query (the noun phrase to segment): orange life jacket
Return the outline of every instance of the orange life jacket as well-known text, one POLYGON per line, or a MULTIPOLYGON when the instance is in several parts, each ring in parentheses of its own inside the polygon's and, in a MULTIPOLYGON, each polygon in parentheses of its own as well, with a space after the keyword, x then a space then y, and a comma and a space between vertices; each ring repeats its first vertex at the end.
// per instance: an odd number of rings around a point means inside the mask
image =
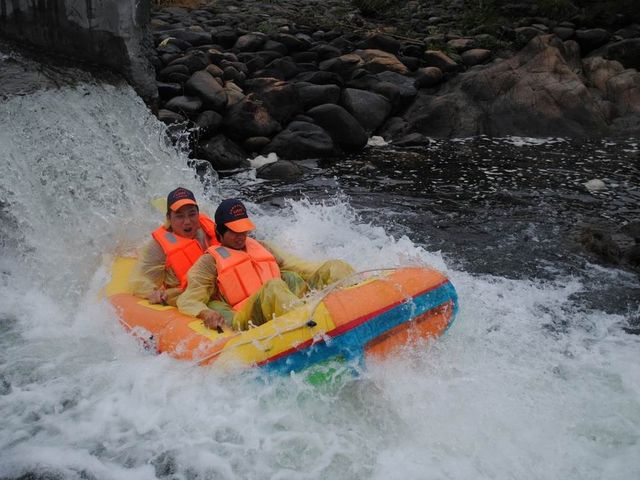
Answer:
POLYGON ((236 250, 221 246, 208 247, 207 251, 215 259, 217 271, 217 283, 218 289, 224 299, 234 310, 238 310, 248 298, 259 290, 264 283, 271 279, 280 277, 280 270, 274 256, 256 240, 247 237, 245 250, 236 250))
MULTIPOLYGON (((179 236, 170 231, 163 226, 152 232, 152 237, 157 241, 162 248, 166 256, 166 267, 172 269, 180 283, 180 287, 183 291, 187 284, 187 272, 196 261, 205 251, 198 240, 179 236)), ((209 244, 219 244, 216 238, 215 231, 215 222, 210 218, 200 212, 199 217, 200 225, 208 238, 209 244)))

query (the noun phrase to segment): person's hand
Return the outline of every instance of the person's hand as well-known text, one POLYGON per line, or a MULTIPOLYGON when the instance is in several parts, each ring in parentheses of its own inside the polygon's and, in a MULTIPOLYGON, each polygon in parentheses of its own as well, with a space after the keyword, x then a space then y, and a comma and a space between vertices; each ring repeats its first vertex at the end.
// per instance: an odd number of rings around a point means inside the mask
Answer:
POLYGON ((149 303, 154 304, 166 304, 167 300, 168 300, 168 296, 167 292, 163 289, 162 288, 152 292, 148 297, 148 299, 149 303))
POLYGON ((204 310, 197 316, 203 320, 204 326, 211 329, 222 329, 225 325, 225 320, 223 316, 219 313, 213 310, 204 310))

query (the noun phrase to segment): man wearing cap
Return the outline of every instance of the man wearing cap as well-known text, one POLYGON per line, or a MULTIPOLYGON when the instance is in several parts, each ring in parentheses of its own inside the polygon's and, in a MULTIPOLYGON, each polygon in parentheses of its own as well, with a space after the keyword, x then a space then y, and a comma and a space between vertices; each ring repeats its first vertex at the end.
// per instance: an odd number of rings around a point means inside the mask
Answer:
POLYGON ((188 189, 179 187, 169 193, 167 200, 166 222, 152 233, 152 238, 139 252, 138 261, 130 279, 135 295, 148 299, 149 303, 175 305, 177 297, 185 288, 187 280, 187 272, 208 247, 217 243, 215 233, 215 224, 210 218, 200 212, 193 193, 188 189))
POLYGON ((216 232, 219 243, 207 249, 207 253, 198 259, 189 272, 187 286, 176 302, 181 313, 199 317, 209 329, 228 325, 237 330, 245 330, 252 325, 257 326, 288 311, 309 288, 321 288, 353 273, 353 268, 341 260, 331 260, 324 262, 307 262, 263 242, 259 242, 246 235, 256 227, 248 217, 245 206, 238 199, 227 199, 221 203, 215 213, 216 232))

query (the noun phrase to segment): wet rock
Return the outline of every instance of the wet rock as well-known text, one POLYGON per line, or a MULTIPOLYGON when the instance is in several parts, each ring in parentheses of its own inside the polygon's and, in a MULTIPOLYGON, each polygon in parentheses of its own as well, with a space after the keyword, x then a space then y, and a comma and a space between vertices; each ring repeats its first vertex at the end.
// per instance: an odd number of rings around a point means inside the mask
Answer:
MULTIPOLYGON (((396 87, 400 98, 401 107, 408 105, 414 99, 417 94, 417 90, 414 85, 414 79, 391 71, 387 71, 376 74, 375 76, 380 82, 384 82, 392 84, 396 87)), ((382 91, 375 88, 372 90, 382 93, 382 91)))
POLYGON ((283 130, 276 135, 268 146, 264 150, 265 153, 275 152, 281 158, 294 159, 321 158, 331 156, 336 153, 333 141, 329 133, 319 126, 314 124, 300 121, 293 121, 283 130))
POLYGON ((243 142, 242 146, 245 151, 251 153, 260 153, 271 141, 271 139, 267 137, 249 137, 243 142))
POLYGON ((161 99, 166 100, 171 98, 182 94, 183 90, 182 86, 178 83, 171 83, 157 82, 158 94, 161 99))
POLYGON ((239 72, 241 72, 246 75, 248 73, 248 69, 246 65, 242 62, 241 62, 236 59, 226 58, 220 60, 219 64, 218 64, 220 68, 224 70, 230 67, 234 68, 239 72))
POLYGON ((612 78, 622 73, 624 70, 623 66, 618 62, 610 61, 600 57, 592 57, 594 56, 582 60, 584 73, 590 85, 600 90, 606 94, 607 88, 607 82, 612 78))
POLYGON ((248 166, 247 155, 237 144, 223 135, 219 134, 200 144, 198 151, 200 157, 210 162, 215 170, 225 170, 238 168, 248 166))
POLYGON ((344 79, 349 79, 353 71, 364 65, 364 61, 358 54, 353 53, 344 55, 321 62, 319 65, 320 70, 337 74, 344 79))
POLYGON ((159 109, 158 114, 158 119, 162 122, 169 125, 170 124, 186 122, 186 118, 182 115, 176 112, 166 109, 159 109))
POLYGON ((553 29, 553 33, 558 36, 562 41, 570 39, 574 36, 575 32, 574 28, 564 27, 558 26, 553 29))
POLYGON ((629 69, 611 78, 607 83, 607 98, 616 105, 619 115, 636 114, 640 114, 640 73, 634 70, 629 69))
POLYGON ((203 70, 194 73, 185 84, 185 91, 200 98, 205 108, 209 108, 218 112, 223 112, 227 106, 227 95, 223 87, 216 78, 212 77, 207 71, 203 70))
POLYGON ((409 71, 414 71, 418 69, 421 65, 422 63, 421 59, 415 57, 399 56, 398 59, 409 71))
POLYGON ((320 71, 314 72, 304 72, 296 76, 294 80, 298 82, 305 82, 315 84, 324 85, 329 84, 333 84, 341 86, 344 82, 340 76, 332 72, 320 71))
POLYGON ((354 53, 362 58, 364 62, 363 67, 368 71, 375 74, 385 71, 390 71, 404 75, 409 73, 408 69, 394 54, 379 50, 369 49, 367 50, 356 50, 354 53))
POLYGON ((514 29, 516 38, 515 39, 520 45, 525 45, 531 41, 535 37, 539 35, 543 34, 543 32, 536 28, 529 26, 521 27, 514 29))
POLYGON ((223 48, 228 49, 233 47, 236 42, 238 38, 238 34, 233 28, 225 26, 219 26, 221 27, 216 27, 211 30, 212 43, 220 45, 223 48))
POLYGON ((609 60, 614 60, 618 62, 626 68, 632 68, 640 71, 640 38, 632 38, 609 44, 593 52, 588 56, 599 56, 609 60))
POLYGON ((487 62, 491 57, 491 51, 486 49, 471 49, 462 53, 462 60, 465 65, 469 67, 482 64, 487 62))
POLYGON ((291 57, 295 62, 299 63, 310 63, 315 64, 318 60, 318 54, 315 52, 306 51, 302 52, 294 53, 291 57))
POLYGON ((628 39, 633 38, 640 37, 640 25, 636 24, 633 24, 615 31, 614 35, 623 39, 628 39))
POLYGON ((241 36, 238 38, 233 47, 236 50, 242 52, 254 52, 262 49, 263 45, 267 40, 267 36, 261 33, 250 33, 241 36))
POLYGON ((158 79, 165 82, 171 82, 171 79, 176 78, 187 78, 190 74, 189 68, 185 65, 179 64, 177 65, 171 65, 164 68, 158 73, 158 79), (182 77, 175 77, 174 74, 180 74, 182 77))
POLYGON ((443 73, 451 73, 459 71, 461 69, 459 65, 453 60, 449 56, 442 52, 437 50, 427 50, 424 55, 424 61, 426 66, 436 67, 440 69, 443 73))
POLYGON ((279 160, 276 162, 261 166, 256 172, 256 177, 264 179, 290 181, 299 179, 304 173, 303 168, 295 163, 287 160, 279 160))
POLYGON ((337 104, 340 98, 341 90, 337 85, 316 85, 304 82, 295 83, 295 87, 303 109, 307 110, 318 105, 325 104, 337 104))
POLYGON ((190 53, 182 56, 174 60, 169 64, 170 66, 177 65, 183 65, 187 67, 190 73, 205 69, 209 63, 209 56, 202 52, 197 53, 190 53))
POLYGON ((290 34, 282 33, 275 36, 275 40, 285 46, 289 52, 297 52, 306 50, 310 47, 310 43, 307 41, 290 34))
POLYGON ((436 95, 431 95, 422 90, 415 102, 407 111, 405 118, 414 131, 432 136, 471 136, 481 134, 524 134, 546 136, 582 136, 601 135, 607 131, 607 122, 598 100, 591 94, 578 75, 567 65, 563 43, 555 36, 548 35, 536 37, 516 56, 508 60, 460 74, 442 86, 436 95))
POLYGON ((416 74, 414 86, 419 89, 422 88, 430 88, 435 86, 441 83, 443 79, 443 74, 439 67, 426 67, 417 70, 416 74))
POLYGON ((210 137, 214 134, 217 133, 222 124, 223 118, 218 112, 211 110, 207 110, 200 113, 195 122, 195 123, 199 130, 199 139, 205 139, 210 137))
POLYGON ((203 104, 201 99, 197 97, 181 95, 173 98, 166 103, 165 106, 166 109, 188 116, 192 116, 198 113, 202 108, 203 104))
POLYGON ((390 117, 385 124, 381 128, 378 133, 387 141, 393 141, 398 139, 402 137, 408 129, 409 126, 405 119, 401 117, 390 117))
POLYGON ((272 69, 280 73, 283 79, 287 80, 292 78, 299 74, 301 71, 300 67, 289 57, 285 57, 276 59, 266 65, 266 69, 272 69))
POLYGON ((360 48, 365 49, 369 49, 385 51, 394 55, 398 54, 402 45, 400 41, 386 35, 380 34, 375 34, 365 39, 365 40, 360 43, 360 48))
POLYGON ((227 97, 227 109, 235 105, 244 99, 246 95, 243 93, 242 89, 233 82, 229 81, 225 83, 224 87, 227 97))
POLYGON ((580 48, 576 41, 571 40, 563 42, 563 55, 567 63, 567 65, 571 70, 574 73, 580 77, 582 77, 582 70, 583 66, 581 57, 580 52, 580 48))
POLYGON ((302 111, 302 105, 298 96, 297 89, 290 83, 272 78, 256 78, 246 82, 245 88, 247 92, 254 93, 275 120, 285 125, 293 116, 302 111))
POLYGON ((224 68, 222 77, 224 81, 233 81, 236 85, 240 86, 244 85, 246 78, 246 74, 240 71, 233 66, 228 66, 224 68))
POLYGON ((315 122, 329 133, 335 144, 344 150, 350 152, 363 150, 367 143, 368 137, 364 129, 352 115, 339 105, 325 104, 310 109, 307 113, 315 122))
POLYGON ((459 38, 450 40, 446 43, 447 47, 459 53, 469 50, 476 47, 476 40, 471 38, 459 38))
POLYGON ((390 113, 392 108, 390 102, 383 96, 369 91, 350 88, 346 88, 342 93, 342 97, 341 104, 360 124, 369 135, 382 125, 390 113))
POLYGON ((283 56, 288 55, 289 49, 282 43, 271 40, 267 40, 262 48, 266 51, 273 51, 283 56))
POLYGON ((316 53, 320 62, 333 58, 339 57, 342 53, 341 50, 333 46, 326 44, 322 44, 318 45, 315 45, 308 51, 316 53))
POLYGON ((245 139, 249 137, 262 136, 270 137, 281 129, 280 124, 275 120, 271 116, 260 100, 253 94, 249 94, 238 103, 228 108, 225 114, 223 124, 228 135, 235 139, 245 139))
POLYGON ((598 28, 593 29, 577 30, 575 34, 575 39, 580 46, 582 54, 585 55, 594 50, 604 45, 609 39, 609 34, 606 29, 598 28))
POLYGON ((399 147, 414 147, 427 145, 430 143, 430 139, 424 135, 415 132, 404 136, 398 139, 393 141, 393 145, 399 147))

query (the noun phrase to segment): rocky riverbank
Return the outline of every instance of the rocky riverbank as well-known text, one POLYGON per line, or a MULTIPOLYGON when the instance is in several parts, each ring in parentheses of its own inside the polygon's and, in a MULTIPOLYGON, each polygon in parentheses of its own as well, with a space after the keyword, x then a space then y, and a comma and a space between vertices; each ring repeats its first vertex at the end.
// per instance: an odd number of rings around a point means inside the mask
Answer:
POLYGON ((380 135, 399 146, 421 144, 428 137, 468 136, 477 134, 586 137, 597 136, 634 136, 640 129, 640 26, 615 16, 603 27, 592 28, 578 23, 581 17, 573 15, 573 23, 535 15, 538 4, 531 2, 502 7, 520 10, 517 20, 495 24, 469 21, 462 2, 436 2, 427 8, 420 2, 401 2, 378 18, 365 17, 346 0, 269 2, 224 0, 196 9, 169 7, 154 10, 151 23, 157 54, 155 61, 160 99, 158 117, 167 124, 187 122, 197 128, 193 156, 208 160, 217 170, 240 168, 251 154, 274 152, 286 160, 329 156, 363 149, 371 135, 380 135))

